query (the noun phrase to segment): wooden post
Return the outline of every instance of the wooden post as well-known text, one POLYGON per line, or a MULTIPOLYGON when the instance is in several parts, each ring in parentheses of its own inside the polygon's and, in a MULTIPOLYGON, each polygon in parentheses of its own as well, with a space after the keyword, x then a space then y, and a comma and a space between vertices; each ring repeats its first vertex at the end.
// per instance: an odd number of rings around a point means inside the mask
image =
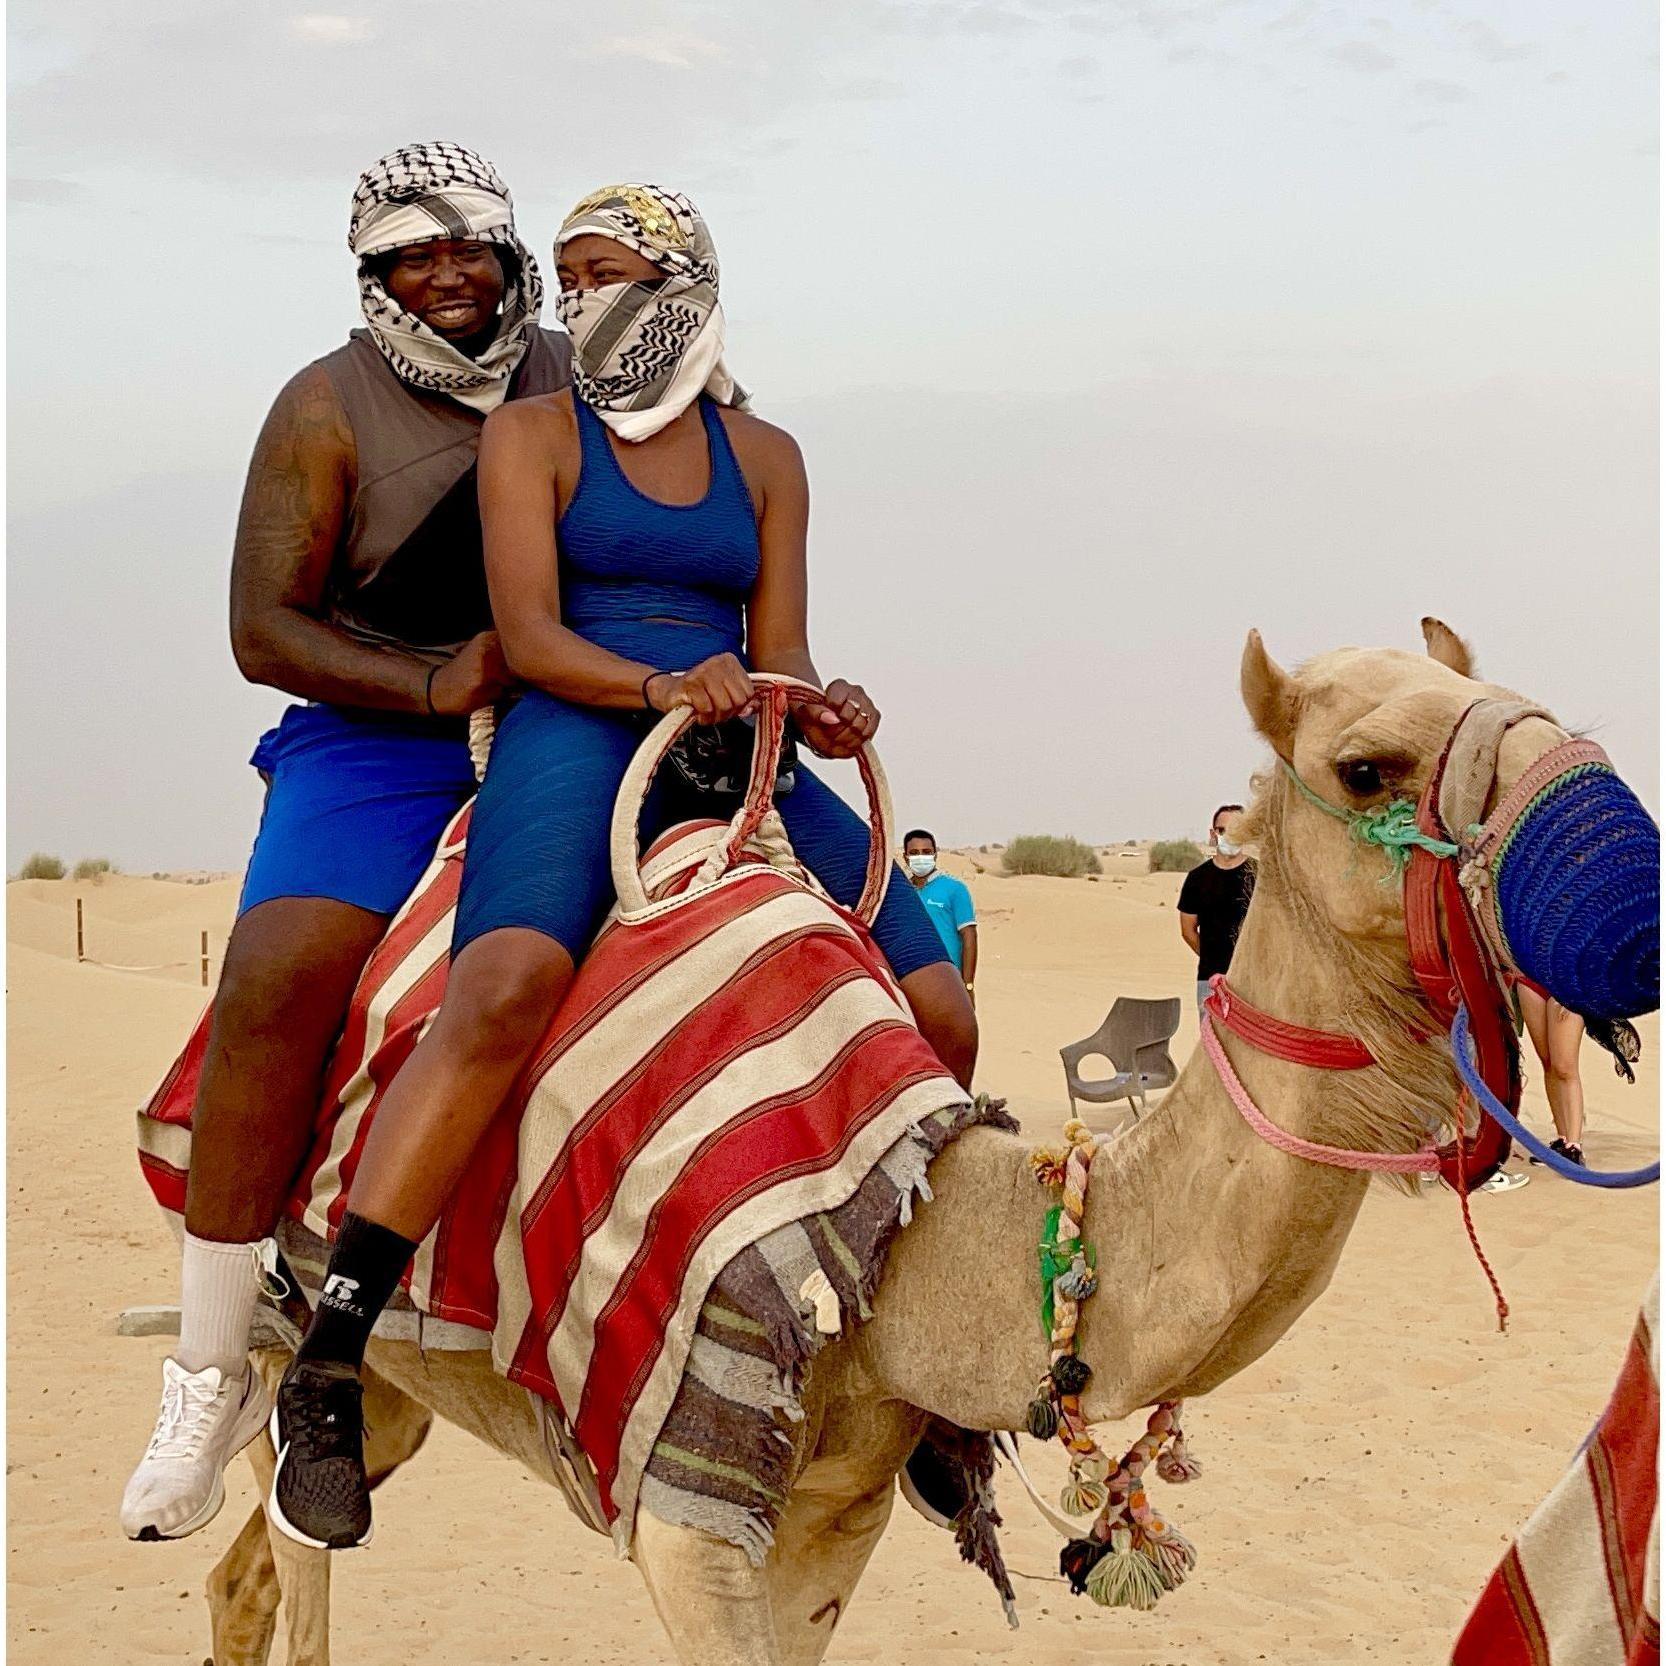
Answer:
POLYGON ((209 932, 204 928, 201 933, 201 986, 207 989, 209 981, 209 932))
POLYGON ((78 964, 84 960, 84 938, 83 899, 77 895, 76 902, 76 956, 78 964))

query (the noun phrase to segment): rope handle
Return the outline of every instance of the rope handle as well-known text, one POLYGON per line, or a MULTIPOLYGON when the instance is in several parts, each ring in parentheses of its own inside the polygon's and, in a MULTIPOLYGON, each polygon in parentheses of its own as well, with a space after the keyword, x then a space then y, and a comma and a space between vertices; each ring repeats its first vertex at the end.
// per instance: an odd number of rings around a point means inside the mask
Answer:
POLYGON ((489 704, 474 710, 469 716, 468 733, 468 744, 471 761, 477 782, 483 782, 491 749, 495 738, 496 722, 495 707, 489 704))
MULTIPOLYGON (((752 673, 756 693, 741 712, 757 716, 752 767, 745 799, 731 821, 716 861, 706 864, 714 884, 737 862, 746 844, 771 810, 775 777, 788 714, 792 709, 825 704, 825 695, 811 685, 776 673, 752 673)), ((655 775, 676 742, 697 719, 689 706, 678 706, 663 715, 638 748, 625 773, 615 801, 610 834, 610 864, 622 915, 628 918, 651 907, 640 872, 639 818, 655 775)), ((871 927, 883 902, 894 865, 890 854, 895 841, 894 813, 887 780, 872 743, 866 743, 856 758, 867 798, 870 845, 863 890, 852 912, 871 927)))

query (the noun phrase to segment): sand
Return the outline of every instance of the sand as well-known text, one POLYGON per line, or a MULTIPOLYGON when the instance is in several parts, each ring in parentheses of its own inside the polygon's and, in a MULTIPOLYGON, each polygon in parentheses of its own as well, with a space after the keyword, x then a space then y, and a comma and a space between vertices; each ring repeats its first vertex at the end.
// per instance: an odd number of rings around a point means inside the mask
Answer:
MULTIPOLYGON (((1435 1666, 1513 1529, 1548 1487, 1601 1409, 1656 1255, 1656 1197, 1577 1190, 1540 1172, 1523 1192, 1477 1201, 1477 1224, 1515 1308, 1511 1333, 1501 1337, 1449 1194, 1414 1202, 1385 1191, 1369 1198, 1332 1288, 1269 1357, 1192 1410, 1187 1427, 1207 1475, 1164 1499, 1202 1555, 1194 1580, 1149 1616, 1099 1611, 1051 1580, 1058 1545, 1012 1486, 1002 1489, 1024 1629, 1009 1633, 982 1578, 960 1567, 944 1537, 903 1509, 895 1518, 827 1659, 927 1666, 1054 1660, 1125 1666, 1235 1666, 1253 1662, 1435 1666)), ((245 1465, 234 1466, 225 1513, 198 1537, 172 1546, 130 1546, 114 1525, 118 1494, 151 1426, 164 1341, 115 1336, 119 1308, 176 1299, 173 1244, 133 1158, 132 1114, 181 1043, 199 1007, 198 932, 223 944, 237 888, 113 877, 95 885, 31 881, 8 886, 10 1086, 9 1644, 13 1663, 198 1663, 209 1651, 203 1580, 255 1502, 245 1465), (74 962, 73 898, 85 896, 89 956, 125 964, 183 963, 150 973, 117 972, 74 962)), ((335 1565, 336 1658, 367 1666, 509 1663, 615 1666, 671 1660, 633 1571, 568 1516, 556 1495, 458 1432, 440 1427, 419 1459, 378 1493, 376 1543, 335 1565)), ((1031 1129, 1054 1131, 1066 1111, 1056 1047, 1093 1030, 1116 994, 1190 993, 1193 972, 1173 919, 1179 876, 1148 876, 1120 857, 1098 883, 982 875, 958 857, 947 864, 970 878, 982 921, 983 1085, 1008 1095, 1031 1129)), ((1638 1085, 1628 1090, 1588 1048, 1589 1154, 1599 1166, 1632 1167, 1657 1149, 1658 1025, 1649 1019, 1638 1085)), ((1038 1474, 1058 1483, 1059 1454, 1030 1445, 1038 1474)), ((1548 1123, 1536 1079, 1527 1094, 1530 1120, 1548 1123)), ((1196 1039, 1189 1001, 1176 1056, 1196 1039)))

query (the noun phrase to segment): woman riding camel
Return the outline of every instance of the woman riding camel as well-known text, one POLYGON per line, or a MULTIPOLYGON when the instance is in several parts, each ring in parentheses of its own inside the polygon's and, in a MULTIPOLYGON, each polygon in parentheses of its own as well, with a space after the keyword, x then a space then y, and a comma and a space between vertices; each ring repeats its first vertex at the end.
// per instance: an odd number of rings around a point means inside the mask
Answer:
MULTIPOLYGON (((270 1507, 279 1527, 302 1542, 336 1548, 366 1543, 372 1523, 363 1467, 358 1371, 374 1323, 540 1037, 613 900, 608 853, 610 810, 629 760, 657 715, 687 705, 703 726, 735 718, 753 694, 750 670, 784 673, 823 688, 827 704, 801 720, 802 740, 823 758, 851 757, 875 733, 880 717, 862 687, 818 678, 806 638, 808 486, 799 450, 790 435, 752 415, 725 364, 717 261, 705 222, 684 196, 647 185, 621 185, 590 194, 569 214, 556 240, 561 316, 573 338, 575 390, 506 405, 487 421, 480 446, 479 489, 490 597, 509 669, 527 690, 502 720, 472 819, 445 999, 430 1031, 389 1088, 361 1157, 320 1302, 272 1416, 279 1464, 270 1507)), ((976 1025, 962 984, 912 886, 892 884, 873 930, 924 1034, 963 1083, 971 1079, 976 1025)), ((855 903, 868 861, 869 829, 802 766, 778 805, 796 851, 840 902, 855 903)), ((651 798, 642 822, 646 840, 677 818, 669 787, 651 798)))

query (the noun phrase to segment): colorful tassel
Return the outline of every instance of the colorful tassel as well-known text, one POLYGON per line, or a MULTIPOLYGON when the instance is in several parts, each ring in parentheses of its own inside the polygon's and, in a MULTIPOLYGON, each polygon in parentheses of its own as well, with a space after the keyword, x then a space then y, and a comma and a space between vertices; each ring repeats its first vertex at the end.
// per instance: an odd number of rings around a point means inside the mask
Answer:
POLYGON ((1109 1489, 1104 1481, 1091 1479, 1078 1474, 1073 1471, 1060 1494, 1060 1507, 1067 1514, 1075 1517, 1095 1515, 1104 1508, 1109 1499, 1109 1489))
POLYGON ((1058 1432, 1059 1421, 1058 1410, 1050 1395, 1038 1395, 1028 1406, 1026 1414, 1026 1429, 1033 1438, 1042 1441, 1050 1441, 1058 1432))
POLYGON ((1086 1388, 1091 1378, 1091 1368, 1075 1354, 1061 1354, 1051 1364, 1051 1374, 1059 1394, 1063 1396, 1080 1395, 1086 1388))
POLYGON ((1180 1432, 1176 1431, 1172 1441, 1158 1457, 1155 1466, 1159 1477, 1166 1482, 1173 1484, 1182 1484, 1197 1479, 1202 1473, 1202 1466, 1190 1453, 1180 1432))
POLYGON ((1057 1279, 1055 1287, 1059 1295, 1078 1302, 1086 1301, 1097 1289, 1097 1275, 1089 1268, 1084 1254, 1078 1253, 1073 1259, 1070 1269, 1057 1279))
POLYGON ((1112 1531, 1110 1551, 1098 1559, 1086 1579, 1086 1593, 1093 1602, 1104 1607, 1126 1607, 1147 1612, 1155 1607, 1166 1587, 1156 1563, 1134 1546, 1132 1533, 1126 1528, 1118 1527, 1112 1531))
POLYGON ((1098 1561, 1109 1552, 1110 1546, 1108 1541, 1085 1537, 1068 1541, 1061 1550, 1059 1560, 1060 1574, 1068 1581, 1072 1593, 1076 1595, 1086 1594, 1088 1576, 1098 1561))
POLYGON ((1196 1566, 1197 1558, 1195 1549, 1185 1537, 1172 1528, 1167 1528, 1160 1538, 1147 1538, 1142 1548, 1145 1554, 1151 1558, 1159 1573, 1165 1590, 1175 1590, 1196 1566))

